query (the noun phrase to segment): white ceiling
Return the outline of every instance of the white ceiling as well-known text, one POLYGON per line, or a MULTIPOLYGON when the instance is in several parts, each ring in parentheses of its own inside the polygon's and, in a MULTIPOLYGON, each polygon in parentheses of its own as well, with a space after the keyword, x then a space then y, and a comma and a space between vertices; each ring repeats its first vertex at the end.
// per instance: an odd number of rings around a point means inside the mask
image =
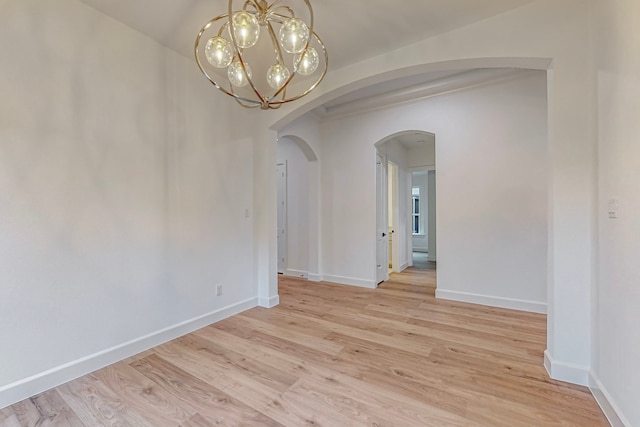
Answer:
MULTIPOLYGON (((365 59, 425 38, 473 23, 525 5, 537 0, 402 0, 393 2, 388 0, 311 0, 315 16, 315 29, 328 48, 330 68, 339 68, 355 61, 365 59)), ((189 58, 193 58, 193 47, 196 35, 209 20, 225 12, 228 6, 228 0, 79 0, 189 58)), ((311 112, 319 118, 325 118, 369 110, 448 92, 506 77, 516 70, 458 70, 417 75, 366 87, 333 100, 311 112)), ((288 0, 293 4, 303 5, 303 0, 288 0)), ((234 0, 234 5, 242 4, 241 0, 234 0)), ((406 142, 407 146, 416 145, 406 142)))
MULTIPOLYGON (((312 5, 315 13, 316 31, 323 39, 329 52, 331 67, 339 68, 351 62, 374 56, 433 35, 470 24, 527 4, 536 0, 402 0, 398 1, 380 0, 313 0, 312 5)), ((80 0, 191 59, 193 52, 193 44, 198 31, 208 20, 226 11, 228 3, 224 0, 80 0)))
POLYGON ((385 142, 386 145, 393 145, 398 144, 406 151, 406 155, 410 157, 415 164, 435 166, 433 163, 435 160, 435 135, 431 133, 421 132, 409 132, 397 136, 385 142))
POLYGON ((407 133, 396 137, 388 142, 393 142, 395 141, 399 143, 407 150, 411 150, 418 147, 425 146, 435 149, 435 137, 433 134, 429 134, 422 132, 417 132, 413 133, 407 133))

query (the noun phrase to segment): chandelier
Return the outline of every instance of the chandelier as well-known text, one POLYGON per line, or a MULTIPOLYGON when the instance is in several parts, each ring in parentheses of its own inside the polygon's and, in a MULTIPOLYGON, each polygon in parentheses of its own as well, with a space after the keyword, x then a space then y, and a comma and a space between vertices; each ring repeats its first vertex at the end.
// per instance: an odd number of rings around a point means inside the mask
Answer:
POLYGON ((195 58, 201 71, 215 87, 233 98, 242 106, 248 108, 276 109, 287 103, 301 98, 317 87, 327 73, 328 56, 325 46, 313 28, 313 11, 309 0, 256 0, 241 0, 242 8, 234 10, 234 0, 228 0, 228 12, 209 21, 200 31, 195 41, 195 58), (294 11, 294 4, 303 5, 307 6, 294 11))

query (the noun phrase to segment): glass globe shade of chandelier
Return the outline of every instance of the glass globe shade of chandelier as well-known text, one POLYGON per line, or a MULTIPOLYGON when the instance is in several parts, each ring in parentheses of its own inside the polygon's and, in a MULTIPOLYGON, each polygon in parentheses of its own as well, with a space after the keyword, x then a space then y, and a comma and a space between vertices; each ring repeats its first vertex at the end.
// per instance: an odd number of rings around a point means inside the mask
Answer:
POLYGON ((276 109, 287 103, 301 98, 316 88, 326 75, 328 63, 327 51, 321 39, 314 31, 312 6, 308 0, 243 0, 239 1, 229 0, 227 12, 212 19, 200 30, 195 43, 195 56, 199 69, 215 87, 233 98, 241 105, 248 108, 276 109))

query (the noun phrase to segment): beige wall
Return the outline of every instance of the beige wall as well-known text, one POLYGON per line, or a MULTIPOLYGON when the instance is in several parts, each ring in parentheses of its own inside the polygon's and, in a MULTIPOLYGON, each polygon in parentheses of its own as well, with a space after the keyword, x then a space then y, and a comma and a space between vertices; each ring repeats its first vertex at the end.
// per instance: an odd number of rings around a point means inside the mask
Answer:
POLYGON ((640 324, 640 269, 638 261, 640 249, 640 146, 638 139, 640 128, 638 117, 640 110, 640 40, 640 3, 634 0, 614 0, 605 2, 592 1, 594 23, 593 32, 596 51, 599 154, 599 199, 597 209, 599 220, 599 250, 597 258, 598 283, 595 288, 594 321, 594 359, 591 382, 600 401, 614 405, 618 411, 619 420, 612 418, 614 425, 619 421, 628 426, 640 425, 640 374, 638 368, 640 357, 640 334, 636 325, 640 324), (616 200, 619 208, 616 220, 607 217, 610 199, 616 200))
POLYGON ((257 293, 251 273, 253 222, 244 212, 253 213, 253 162, 251 130, 229 126, 243 114, 215 95, 190 61, 77 1, 8 0, 0 2, 0 229, 0 340, 4 343, 0 356, 0 407, 117 360, 257 303, 257 293), (216 297, 214 289, 217 283, 224 285, 223 297, 216 297))

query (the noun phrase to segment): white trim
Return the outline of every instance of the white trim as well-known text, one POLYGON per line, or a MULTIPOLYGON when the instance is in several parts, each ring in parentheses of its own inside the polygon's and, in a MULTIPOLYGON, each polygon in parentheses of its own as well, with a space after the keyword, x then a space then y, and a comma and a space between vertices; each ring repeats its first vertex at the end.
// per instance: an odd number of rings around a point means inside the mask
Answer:
POLYGON ((461 302, 477 304, 495 307, 545 314, 547 313, 547 304, 545 303, 508 298, 491 296, 474 294, 470 293, 437 289, 436 292, 436 298, 461 302))
POLYGON ((350 117, 373 111, 377 111, 426 99, 461 92, 471 89, 484 87, 507 81, 513 80, 521 76, 523 72, 519 70, 508 69, 502 70, 490 69, 485 72, 479 71, 470 79, 464 75, 456 75, 440 79, 436 82, 429 82, 411 87, 402 91, 389 92, 353 101, 330 108, 324 110, 323 120, 350 117))
POLYGON ((409 263, 410 262, 406 262, 400 265, 399 272, 401 272, 405 270, 410 266, 409 263))
POLYGON ((277 165, 276 174, 278 177, 276 181, 276 188, 277 210, 276 214, 277 228, 277 236, 276 241, 277 247, 276 251, 277 255, 277 272, 280 274, 285 274, 286 272, 289 259, 288 235, 289 231, 288 222, 288 186, 289 182, 288 171, 288 162, 286 159, 283 163, 278 163, 277 165), (279 167, 283 167, 284 187, 282 193, 282 200, 280 200, 279 181, 280 179, 279 174, 279 167), (284 240, 281 245, 280 213, 282 213, 282 233, 284 236, 284 240), (280 202, 282 202, 282 211, 280 208, 280 202), (281 257, 283 258, 282 262, 280 261, 281 257))
POLYGON ((0 387, 0 409, 23 400, 125 359, 219 321, 255 307, 257 303, 257 298, 252 298, 238 303, 172 326, 82 358, 0 387))
POLYGON ((544 354, 544 359, 543 364, 548 375, 551 377, 552 366, 551 357, 549 352, 548 349, 544 351, 543 356, 544 354))
POLYGON ((544 355, 544 366, 551 378, 557 380, 579 385, 584 386, 588 386, 589 368, 587 367, 581 366, 573 364, 560 362, 556 360, 555 361, 548 350, 545 350, 544 355))
POLYGON ((268 298, 259 298, 258 306, 265 308, 273 308, 280 304, 279 295, 275 295, 275 296, 268 298))
POLYGON ((309 277, 309 273, 305 271, 301 271, 292 269, 287 269, 284 273, 285 276, 301 278, 306 279, 309 277))
POLYGON ((589 387, 594 397, 601 408, 612 427, 631 427, 631 423, 626 419, 610 395, 594 372, 589 372, 589 387))
POLYGON ((361 279, 353 278, 338 276, 323 276, 323 280, 329 282, 333 283, 353 286, 367 288, 371 289, 375 289, 377 284, 372 280, 361 279))
POLYGON ((314 282, 321 282, 323 279, 321 275, 312 273, 309 273, 308 278, 309 281, 314 282))

